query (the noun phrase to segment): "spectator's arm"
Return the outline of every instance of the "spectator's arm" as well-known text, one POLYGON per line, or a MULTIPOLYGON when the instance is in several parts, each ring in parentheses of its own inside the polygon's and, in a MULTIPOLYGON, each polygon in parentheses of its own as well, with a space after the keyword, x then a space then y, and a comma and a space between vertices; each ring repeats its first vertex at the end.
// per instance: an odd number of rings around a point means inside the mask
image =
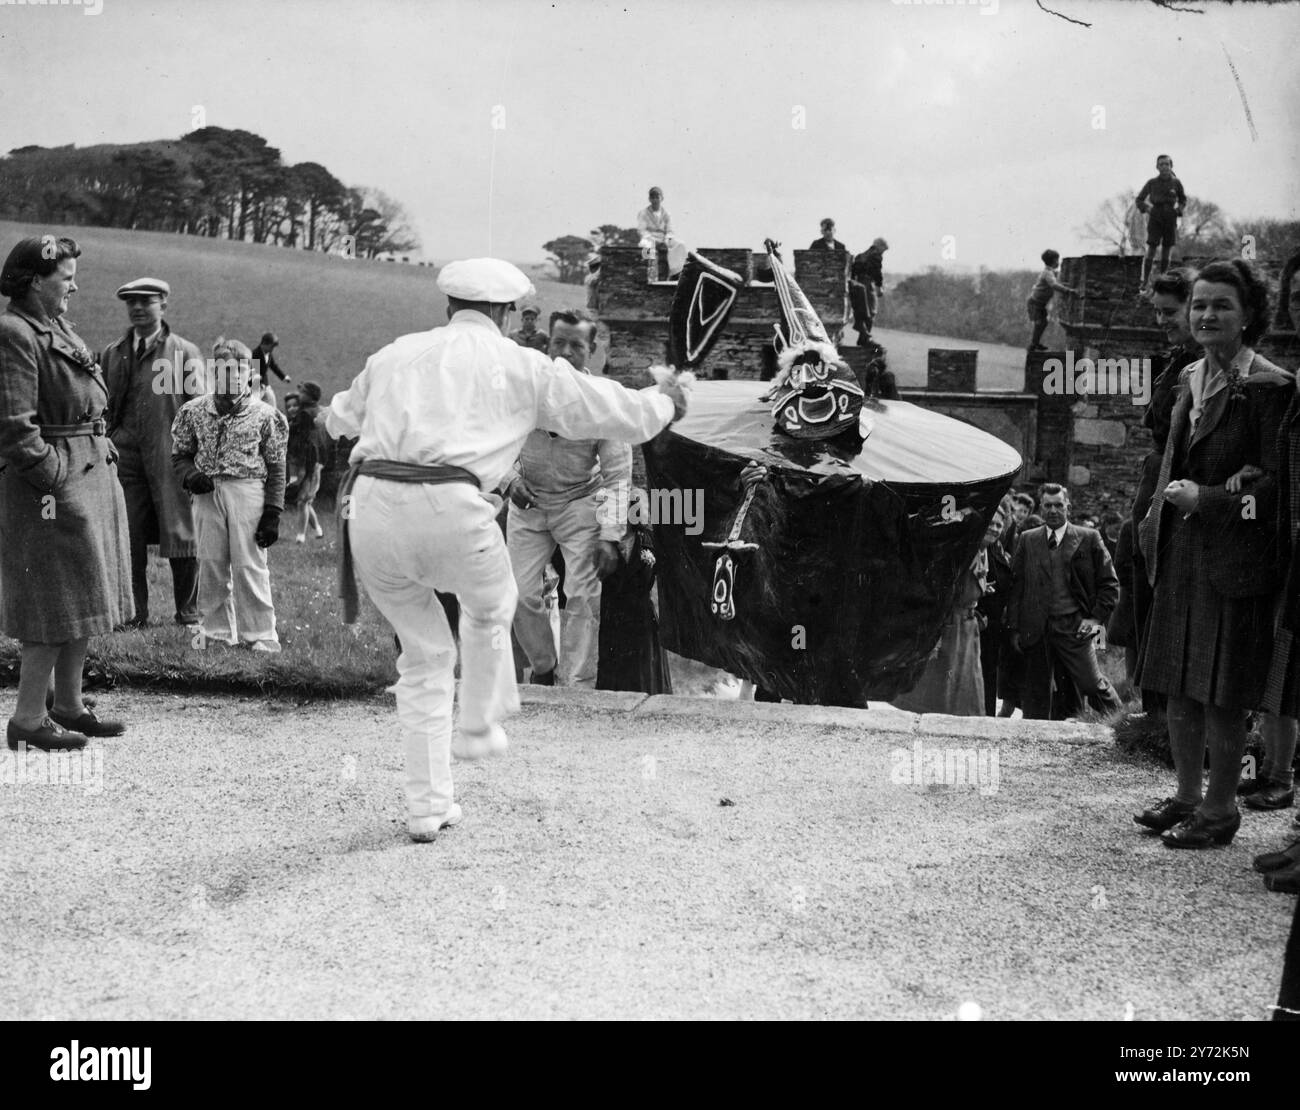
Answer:
POLYGON ((0 455, 24 481, 42 493, 52 492, 66 476, 63 472, 65 466, 54 444, 44 441, 36 419, 39 391, 39 355, 35 342, 21 324, 5 328, 0 338, 0 421, 0 455))
POLYGON ((1174 188, 1178 200, 1177 209, 1177 214, 1181 215, 1185 208, 1187 200, 1184 188, 1180 180, 1175 179, 1174 188))
POLYGON ((283 510, 286 479, 286 454, 288 430, 286 418, 277 410, 263 425, 260 452, 267 471, 265 482, 264 507, 283 510))
POLYGON ((1148 200, 1151 190, 1151 180, 1149 179, 1143 186, 1135 200, 1135 205, 1139 211, 1145 212, 1149 209, 1148 200))
POLYGON ((1104 626, 1119 600, 1120 583, 1110 555, 1099 533, 1094 533, 1092 538, 1093 548, 1091 554, 1093 565, 1093 577, 1096 593, 1092 606, 1092 619, 1104 626))
POLYGON ((627 530, 626 509, 631 486, 632 466, 632 453, 630 445, 621 441, 606 439, 597 443, 597 455, 601 469, 601 489, 604 495, 605 514, 599 514, 601 539, 616 542, 622 540, 627 530))
POLYGON ((191 422, 189 413, 183 408, 177 414, 172 425, 171 432, 173 447, 171 457, 174 472, 184 488, 188 489, 189 482, 195 474, 201 473, 196 462, 198 446, 197 436, 191 422))

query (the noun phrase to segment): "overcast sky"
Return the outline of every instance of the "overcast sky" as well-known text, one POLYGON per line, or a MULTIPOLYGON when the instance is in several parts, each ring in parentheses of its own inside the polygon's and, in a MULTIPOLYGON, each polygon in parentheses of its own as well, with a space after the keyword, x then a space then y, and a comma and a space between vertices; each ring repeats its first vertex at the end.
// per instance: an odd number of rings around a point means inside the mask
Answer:
POLYGON ((102 0, 102 11, 0 4, 1 151, 28 144, 128 142, 183 135, 202 105, 207 124, 255 131, 281 150, 286 162, 320 161, 349 185, 376 185, 406 205, 432 259, 493 253, 520 261, 541 260, 545 240, 607 222, 631 225, 651 183, 661 185, 678 234, 694 247, 760 246, 766 236, 805 247, 826 214, 855 252, 879 234, 890 240, 889 270, 912 270, 935 264, 1029 267, 1048 245, 1068 255, 1088 249, 1078 230, 1101 201, 1152 176, 1156 153, 1169 152, 1189 194, 1218 202, 1231 217, 1300 218, 1300 6, 1183 1, 1205 14, 1186 14, 1121 0, 1047 0, 1047 6, 1093 25, 1088 29, 1044 13, 1030 0, 1000 0, 993 15, 976 6, 902 5, 886 0, 556 0, 274 0, 102 0))

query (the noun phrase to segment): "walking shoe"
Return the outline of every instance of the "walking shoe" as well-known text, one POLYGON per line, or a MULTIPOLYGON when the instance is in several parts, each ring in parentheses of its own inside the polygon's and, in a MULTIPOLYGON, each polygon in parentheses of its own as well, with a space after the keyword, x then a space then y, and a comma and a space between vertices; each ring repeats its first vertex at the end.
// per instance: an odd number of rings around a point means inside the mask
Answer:
POLYGON ((1247 779, 1243 779, 1238 786, 1236 792, 1239 797, 1245 797, 1259 792, 1263 786, 1263 780, 1259 776, 1247 779))
POLYGON ((458 729, 453 736, 451 746, 452 755, 457 759, 470 761, 504 753, 508 748, 508 738, 500 725, 493 725, 484 733, 466 733, 458 729))
POLYGON ((73 718, 62 715, 50 710, 49 718, 60 726, 74 733, 90 737, 116 737, 125 733, 127 727, 123 722, 111 720, 100 721, 95 714, 88 709, 78 717, 73 718))
POLYGON ((11 721, 7 724, 7 744, 9 749, 17 751, 20 745, 48 752, 79 750, 87 744, 87 737, 83 734, 66 730, 47 716, 39 728, 32 730, 21 728, 11 721))
POLYGON ((314 530, 314 534, 315 538, 323 538, 324 534, 323 527, 317 525, 314 530))
POLYGON ((1162 832, 1180 823, 1196 811, 1196 804, 1181 802, 1171 796, 1149 808, 1139 815, 1134 815, 1135 822, 1157 832, 1162 832))
POLYGON ((422 817, 408 817, 408 834, 411 840, 420 843, 434 842, 442 828, 452 826, 460 822, 463 814, 459 804, 453 803, 445 814, 422 817))
POLYGON ((1262 873, 1266 873, 1284 869, 1300 862, 1300 839, 1295 839, 1287 847, 1279 851, 1257 855, 1253 861, 1253 868, 1262 873))
POLYGON ((1256 810, 1275 810, 1288 808, 1294 803, 1295 797, 1294 787, 1284 787, 1270 783, 1264 785, 1256 792, 1249 795, 1245 798, 1245 805, 1256 810))
POLYGON ((250 650, 260 653, 282 653, 282 645, 277 641, 258 640, 248 644, 250 650))
POLYGON ((1197 811, 1180 824, 1162 833, 1161 838, 1165 845, 1172 848, 1189 849, 1204 849, 1213 846, 1225 846, 1230 843, 1238 830, 1241 822, 1241 813, 1236 810, 1229 818, 1207 819, 1197 811))
POLYGON ((1300 861, 1285 869, 1274 871, 1266 875, 1264 881, 1265 886, 1268 891, 1295 894, 1300 893, 1300 861))
POLYGON ((555 686, 555 671, 553 667, 551 670, 544 672, 535 672, 531 679, 531 684, 541 686, 555 686))
POLYGON ((306 538, 305 534, 300 534, 295 537, 295 542, 299 544, 304 544, 306 538))

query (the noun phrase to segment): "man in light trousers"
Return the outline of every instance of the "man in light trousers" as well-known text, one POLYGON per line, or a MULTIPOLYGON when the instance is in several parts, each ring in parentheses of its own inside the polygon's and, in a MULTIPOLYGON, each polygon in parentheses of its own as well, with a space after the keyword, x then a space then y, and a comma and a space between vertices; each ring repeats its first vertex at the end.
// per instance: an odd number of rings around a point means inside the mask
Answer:
MULTIPOLYGON (((501 486, 529 433, 538 426, 568 437, 616 437, 636 444, 652 438, 685 412, 685 392, 676 381, 637 392, 581 373, 506 338, 512 304, 535 291, 516 267, 492 258, 449 263, 439 274, 438 286, 449 298, 447 326, 401 337, 371 357, 349 389, 334 396, 325 423, 331 436, 359 436, 340 498, 340 516, 349 534, 340 554, 354 559, 359 580, 401 639, 396 695, 405 756, 409 836, 427 842, 462 816, 454 800, 449 757, 474 758, 505 751, 508 742, 499 721, 519 707, 509 635, 517 593, 494 502, 484 494, 501 486), (461 672, 460 721, 452 736, 453 675, 457 648, 435 589, 456 594, 460 604, 461 672)), ((350 570, 344 563, 345 620, 356 619, 350 570)))
MULTIPOLYGON (((561 684, 595 689, 597 677, 601 583, 619 564, 618 544, 626 531, 625 515, 598 511, 598 497, 616 498, 630 486, 633 458, 629 444, 610 439, 571 440, 540 429, 529 434, 506 489, 512 503, 507 522, 508 547, 519 597, 513 629, 532 666, 535 685, 561 684), (542 577, 558 544, 564 556, 566 605, 561 615, 561 648, 558 657, 542 577)), ((553 313, 550 322, 550 356, 567 360, 577 371, 584 372, 594 341, 594 323, 584 311, 553 313)))

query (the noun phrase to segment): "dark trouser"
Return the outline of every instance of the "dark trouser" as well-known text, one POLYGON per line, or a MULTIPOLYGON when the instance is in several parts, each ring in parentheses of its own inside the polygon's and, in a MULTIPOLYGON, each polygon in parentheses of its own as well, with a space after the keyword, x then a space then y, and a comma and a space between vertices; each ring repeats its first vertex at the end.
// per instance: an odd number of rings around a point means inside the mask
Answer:
POLYGON ((1297 901, 1288 942, 1285 949, 1283 970, 1277 1006, 1272 1018, 1276 1021, 1300 1021, 1300 901, 1297 901))
POLYGON ((1053 667, 1058 661, 1086 699, 1096 708, 1103 711, 1117 710, 1122 704, 1112 685, 1101 672, 1096 656, 1094 638, 1077 636, 1081 618, 1076 614, 1049 618, 1042 640, 1026 646, 1026 672, 1023 693, 1022 711, 1025 719, 1051 719, 1053 707, 1053 667))
POLYGON ((992 717, 997 716, 997 676, 1002 640, 1005 633, 991 621, 980 633, 981 668, 984 686, 984 703, 985 715, 992 717))
POLYGON ((874 298, 869 298, 867 286, 861 282, 851 281, 849 285, 850 300, 854 322, 853 327, 859 334, 859 338, 871 335, 874 319, 874 298))
MULTIPOLYGON (((198 562, 196 557, 179 557, 169 559, 172 577, 175 608, 174 618, 178 623, 197 624, 200 617, 197 604, 198 590, 198 562)), ((133 544, 131 548, 131 574, 132 588, 135 604, 135 620, 142 624, 149 620, 149 599, 147 579, 148 547, 143 544, 137 546, 133 544)))

